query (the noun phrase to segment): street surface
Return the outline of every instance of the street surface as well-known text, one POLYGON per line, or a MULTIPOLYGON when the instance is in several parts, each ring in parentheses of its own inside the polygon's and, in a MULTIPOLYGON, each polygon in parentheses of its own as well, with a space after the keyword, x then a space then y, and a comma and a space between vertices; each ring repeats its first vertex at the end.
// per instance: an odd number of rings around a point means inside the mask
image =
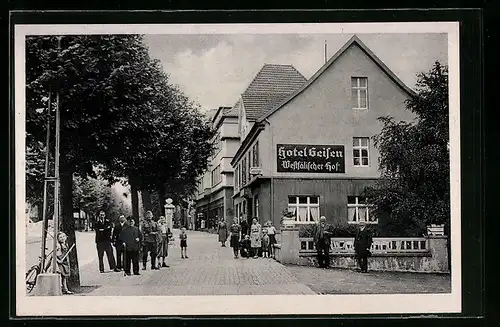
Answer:
MULTIPOLYGON (((104 257, 106 273, 98 273, 97 256, 93 232, 77 232, 77 242, 82 286, 77 294, 82 295, 107 296, 170 295, 259 295, 312 294, 433 293, 451 292, 450 275, 421 274, 386 272, 371 272, 364 274, 349 270, 333 269, 326 270, 313 267, 285 266, 271 259, 234 259, 231 247, 221 247, 217 240, 217 235, 195 231, 188 231, 188 259, 181 259, 178 236, 179 231, 174 229, 175 245, 169 247, 168 268, 152 271, 148 262, 147 270, 140 270, 141 276, 123 276, 123 272, 110 272, 104 257)), ((37 263, 40 249, 40 242, 28 242, 27 267, 37 263)))

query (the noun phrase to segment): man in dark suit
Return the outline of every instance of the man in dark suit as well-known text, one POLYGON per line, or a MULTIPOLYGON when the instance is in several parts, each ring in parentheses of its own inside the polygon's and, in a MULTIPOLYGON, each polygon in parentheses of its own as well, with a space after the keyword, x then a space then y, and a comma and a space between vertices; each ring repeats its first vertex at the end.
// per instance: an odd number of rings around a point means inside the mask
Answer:
POLYGON ((370 254, 370 250, 372 243, 372 236, 370 232, 366 227, 366 224, 363 220, 360 224, 360 228, 357 233, 355 238, 354 245, 357 261, 359 266, 362 273, 368 272, 368 257, 370 254))
POLYGON ((132 264, 133 275, 140 275, 139 270, 139 252, 142 240, 142 234, 139 230, 139 228, 135 227, 135 222, 133 218, 129 217, 127 222, 120 233, 118 238, 125 251, 124 252, 124 271, 127 276, 131 275, 131 262, 132 264))
POLYGON ((331 241, 331 235, 328 230, 328 226, 326 223, 326 217, 321 216, 318 223, 314 225, 313 232, 313 238, 314 242, 317 252, 317 257, 318 263, 320 268, 328 269, 330 261, 329 253, 331 241))
POLYGON ((119 237, 119 236, 125 225, 127 221, 124 215, 121 215, 118 222, 114 225, 112 236, 113 245, 115 246, 116 254, 116 261, 117 269, 121 270, 123 267, 123 251, 122 242, 120 242, 119 237))
POLYGON ((100 212, 94 227, 96 233, 95 236, 95 240, 97 249, 99 264, 99 270, 102 274, 104 271, 104 265, 103 261, 104 253, 105 252, 107 257, 110 269, 117 272, 121 270, 117 269, 112 247, 112 236, 111 238, 112 230, 112 222, 108 219, 107 219, 104 211, 100 211, 100 212))
POLYGON ((240 224, 241 228, 242 238, 246 235, 248 234, 249 225, 247 221, 241 215, 240 218, 240 224))

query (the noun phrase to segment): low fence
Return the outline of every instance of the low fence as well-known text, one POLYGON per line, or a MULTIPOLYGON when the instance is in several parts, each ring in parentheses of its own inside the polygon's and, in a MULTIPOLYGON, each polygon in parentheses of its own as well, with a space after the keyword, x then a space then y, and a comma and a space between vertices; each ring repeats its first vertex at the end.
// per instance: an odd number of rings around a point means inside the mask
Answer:
MULTIPOLYGON (((403 271, 445 273, 449 272, 448 262, 447 237, 442 235, 431 235, 422 237, 378 238, 374 238, 371 248, 371 256, 369 260, 369 270, 392 271, 403 271)), ((299 237, 298 228, 293 227, 282 230, 281 241, 275 248, 276 260, 283 263, 302 265, 317 265, 316 252, 312 238, 299 237)), ((353 269, 357 267, 354 248, 354 238, 332 238, 330 250, 330 267, 353 269)))

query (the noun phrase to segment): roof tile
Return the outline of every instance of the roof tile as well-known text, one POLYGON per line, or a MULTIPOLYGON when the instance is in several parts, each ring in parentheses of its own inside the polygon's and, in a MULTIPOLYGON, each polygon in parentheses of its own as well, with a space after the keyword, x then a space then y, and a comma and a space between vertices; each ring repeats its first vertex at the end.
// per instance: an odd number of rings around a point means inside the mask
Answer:
POLYGON ((307 82, 306 78, 291 65, 265 64, 242 95, 247 120, 252 121, 256 120, 280 102, 303 86, 307 82))

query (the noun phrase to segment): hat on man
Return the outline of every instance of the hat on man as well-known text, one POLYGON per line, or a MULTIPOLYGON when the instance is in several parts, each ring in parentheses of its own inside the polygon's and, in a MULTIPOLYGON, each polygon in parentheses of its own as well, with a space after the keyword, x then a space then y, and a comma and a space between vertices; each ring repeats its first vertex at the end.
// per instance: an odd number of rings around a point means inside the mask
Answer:
POLYGON ((321 216, 320 219, 320 221, 326 221, 326 217, 325 216, 321 216))

